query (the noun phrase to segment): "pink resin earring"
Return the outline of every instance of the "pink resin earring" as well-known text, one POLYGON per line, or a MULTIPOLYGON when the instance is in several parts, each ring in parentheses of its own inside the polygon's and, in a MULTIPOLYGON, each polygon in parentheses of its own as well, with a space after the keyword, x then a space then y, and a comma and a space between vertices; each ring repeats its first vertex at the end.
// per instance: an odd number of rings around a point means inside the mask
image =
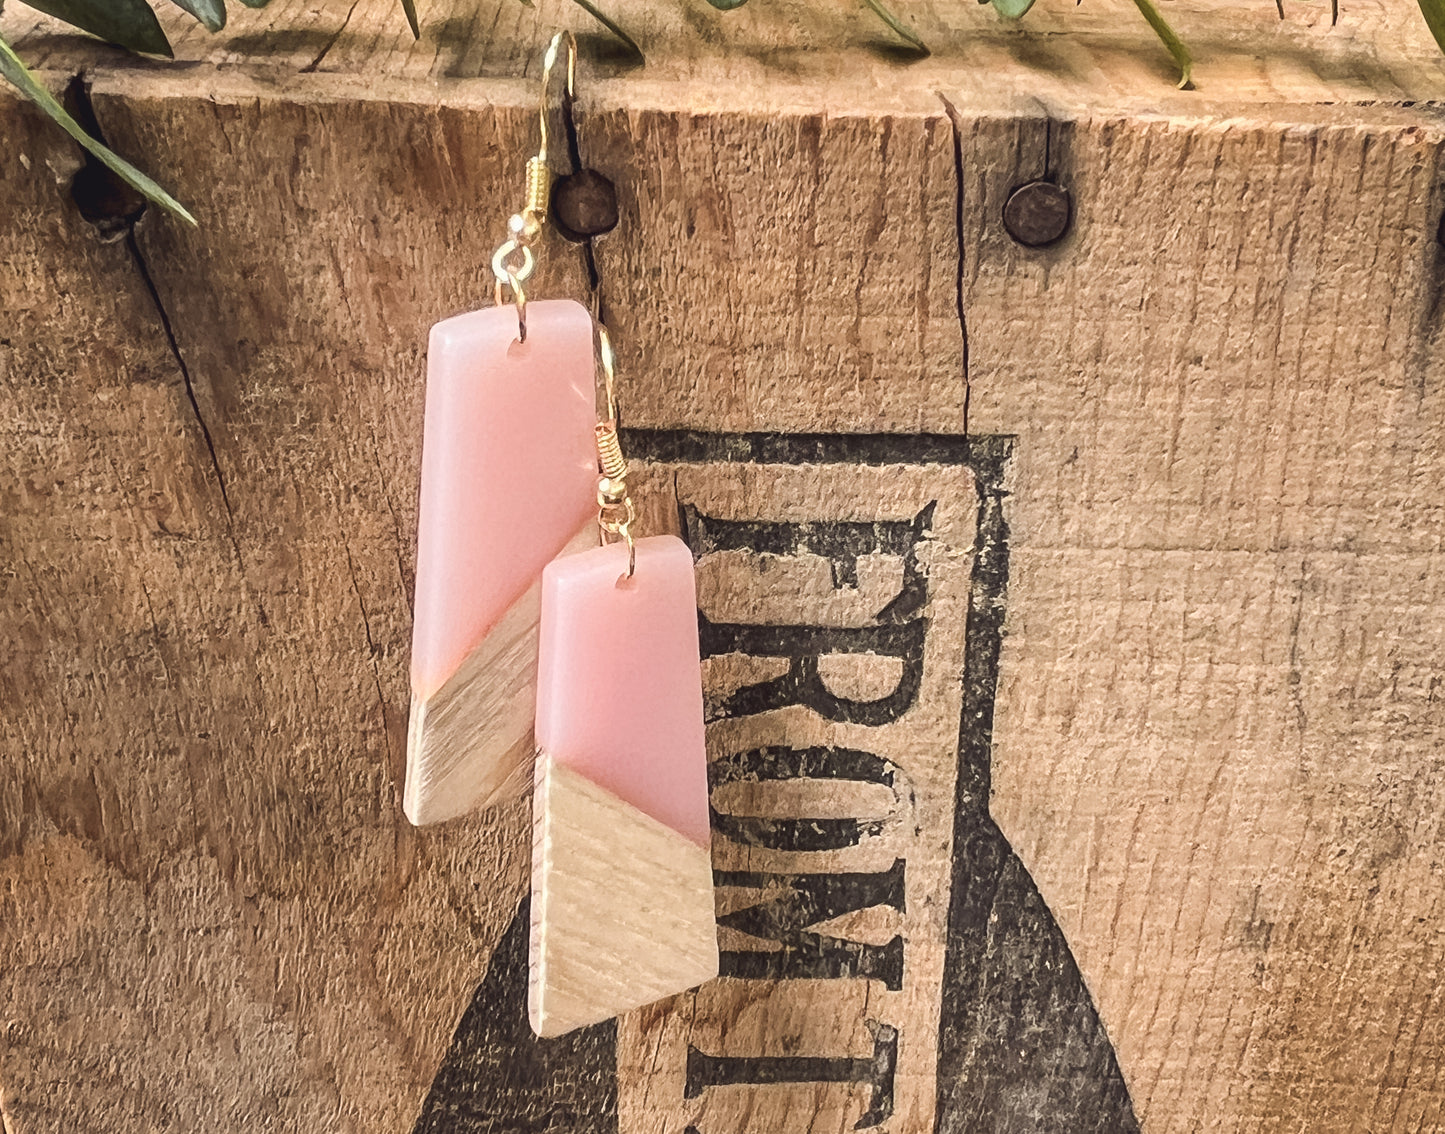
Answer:
POLYGON ((592 318, 580 304, 566 299, 527 303, 523 285, 536 265, 531 245, 545 222, 549 189, 546 92, 563 36, 569 46, 567 82, 570 95, 575 67, 575 46, 566 32, 551 41, 544 67, 541 147, 527 163, 527 205, 509 221, 510 235, 493 256, 497 306, 449 318, 431 328, 425 414, 404 812, 417 825, 449 819, 500 797, 525 792, 531 758, 542 569, 560 553, 593 545, 595 372, 592 318))
POLYGON ((551 562, 543 573, 536 733, 529 1015, 535 1033, 552 1037, 680 992, 718 975, 695 582, 691 551, 673 535, 634 540, 630 527, 634 518, 618 436, 610 348, 605 329, 598 325, 608 404, 608 419, 596 427, 602 474, 596 493, 604 545, 551 562))

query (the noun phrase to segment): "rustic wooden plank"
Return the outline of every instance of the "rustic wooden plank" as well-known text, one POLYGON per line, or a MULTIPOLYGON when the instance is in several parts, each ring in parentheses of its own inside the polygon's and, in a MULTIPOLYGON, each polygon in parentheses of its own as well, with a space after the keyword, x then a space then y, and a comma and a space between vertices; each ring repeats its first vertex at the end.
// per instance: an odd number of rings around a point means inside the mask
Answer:
MULTIPOLYGON (((42 161, 47 135, 31 111, 7 102, 6 186, 25 187, 4 212, 7 298, 20 323, 5 333, 6 481, 20 493, 6 506, 7 624, 20 648, 6 658, 4 837, 7 1036, 0 1079, 13 1129, 71 1128, 82 1120, 115 1129, 267 1123, 352 1129, 407 1129, 474 976, 475 955, 501 934, 526 877, 527 803, 422 835, 397 810, 406 715, 405 665, 421 388, 419 337, 384 370, 374 328, 405 323, 407 283, 385 270, 366 283, 365 259, 395 255, 394 228, 371 222, 394 207, 348 213, 322 237, 314 217, 339 216, 337 199, 295 211, 309 190, 303 111, 267 153, 258 109, 188 107, 219 123, 205 176, 240 189, 226 129, 293 187, 259 205, 281 231, 238 203, 197 242, 99 245, 50 178, 26 175, 20 155, 42 161), (212 285, 187 303, 181 263, 212 285), (288 243, 309 248, 310 264, 284 253, 288 243)), ((516 115, 452 128, 450 143, 482 162, 516 115)), ((472 224, 472 198, 458 193, 451 233, 411 245, 418 257, 472 224)), ((439 141, 450 124, 427 113, 412 128, 439 141)), ((483 286, 469 261, 452 307, 483 286)), ((332 192, 385 179, 333 172, 332 192)), ((185 113, 159 127, 185 150, 185 113)), ((499 200, 501 187, 478 173, 472 187, 499 200)), ((418 332, 434 313, 430 299, 408 328, 418 332)))
POLYGON ((1099 1006, 1146 1130, 1262 1129, 1301 1120, 1318 1129, 1420 1129, 1441 1121, 1438 1075, 1412 1059, 1440 1041, 1439 820, 1443 715, 1435 695, 1442 514, 1437 498, 1442 418, 1438 322, 1441 133, 1435 124, 1373 130, 1341 109, 1288 128, 1256 116, 1196 122, 1085 117, 1071 122, 975 120, 960 112, 972 430, 1019 434, 1011 488, 1010 630, 1001 667, 993 812, 1060 921, 1099 1006), (1010 242, 999 221, 1006 193, 1047 165, 1076 200, 1075 230, 1055 248, 1027 251, 1010 242))
MULTIPOLYGON (((100 826, 145 878, 212 869, 187 887, 188 905, 160 890, 131 936, 136 952, 111 951, 112 978, 63 985, 50 1007, 23 1013, 31 1045, 8 1052, 4 1091, 21 1129, 87 1113, 91 1091, 108 1090, 122 1126, 158 1106, 184 1124, 213 1114, 301 1123, 329 1106, 347 1128, 405 1128, 433 1076, 451 1025, 515 906, 527 842, 512 810, 422 835, 408 831, 395 808, 405 723, 405 650, 425 326, 488 295, 486 257, 518 178, 501 156, 520 153, 533 128, 533 89, 505 83, 452 107, 339 97, 295 102, 254 88, 216 99, 156 94, 140 100, 96 82, 96 109, 113 140, 184 172, 181 195, 209 199, 195 233, 147 218, 135 238, 191 385, 182 422, 206 421, 199 455, 181 467, 227 495, 195 507, 213 567, 177 555, 165 534, 141 531, 115 550, 131 564, 113 603, 91 604, 69 647, 94 674, 106 671, 94 650, 119 636, 113 604, 151 590, 179 705, 160 720, 152 748, 129 752, 102 732, 65 738, 49 726, 56 702, 33 693, 15 728, 59 749, 24 773, 23 792, 49 793, 70 777, 69 751, 119 806, 131 809, 132 763, 144 763, 153 809, 167 817, 193 811, 197 826, 158 838, 134 833, 134 817, 100 826), (59 1070, 91 1067, 81 1030, 58 1032, 54 1014, 77 1002, 134 1005, 129 985, 178 1052, 244 1044, 208 1018, 257 1002, 278 1034, 297 1034, 295 1057, 239 1055, 203 1083, 158 1053, 145 1029, 109 1051, 127 1087, 59 1070), (196 958, 197 987, 173 988, 169 969, 147 964, 145 949, 179 949, 198 904, 220 928, 241 908, 258 977, 224 993, 222 957, 196 958), (154 541, 166 571, 150 588, 154 541)), ((951 145, 940 107, 887 128, 860 117, 829 123, 816 114, 789 121, 747 147, 706 121, 681 134, 660 120, 642 162, 649 176, 622 180, 629 219, 641 194, 728 179, 786 156, 797 137, 816 139, 811 159, 793 158, 800 189, 784 211, 765 198, 762 184, 695 205, 747 250, 758 232, 790 258, 805 308, 759 315, 785 381, 813 380, 812 357, 865 372, 902 419, 958 422, 962 395, 952 269, 924 284, 894 268, 865 283, 871 265, 904 262, 918 233, 951 238, 951 145), (861 361, 842 357, 834 342, 892 328, 900 290, 912 340, 861 361), (856 174, 863 192, 818 198, 800 188, 816 163, 856 174), (896 233, 850 223, 858 209, 879 218, 887 208, 914 219, 896 233), (910 189, 888 202, 887 185, 904 172, 910 189), (941 198, 920 191, 927 174, 942 178, 941 198), (941 361, 926 351, 945 334, 941 361)), ((724 354, 725 321, 692 316, 760 274, 759 263, 724 255, 686 286, 688 320, 622 347, 628 414, 667 423, 688 387, 672 379, 704 355, 721 363, 709 388, 720 394, 738 373, 724 354), (678 355, 639 359, 685 329, 678 355)), ((16 868, 18 940, 40 953, 56 934, 41 917, 50 839, 32 832, 16 868)), ((50 593, 74 601, 90 589, 74 575, 72 538, 52 514, 33 510, 37 534, 25 559, 50 593)), ((128 457, 151 431, 135 416, 128 384, 123 417, 108 408, 112 492, 173 474, 128 457)), ((661 310, 664 293, 605 283, 621 331, 661 310)), ((581 292, 577 252, 547 248, 534 293, 581 292)), ((91 369, 56 357, 51 384, 85 407, 96 404, 91 369)), ((47 656, 55 630, 42 600, 26 604, 30 658, 47 656)), ((652 279, 662 241, 638 231, 623 261, 652 279)), ((81 703, 125 736, 132 710, 94 692, 81 703)), ((40 196, 72 225, 44 254, 90 238, 53 187, 40 196)), ((585 144, 629 133, 629 111, 598 112, 585 144)), ((871 388, 857 379, 828 424, 871 411, 871 388)), ((18 286, 55 300, 38 250, 18 286)), ((756 383, 760 404, 797 415, 797 400, 756 383)), ((7 420, 33 421, 28 395, 13 387, 7 420)), ((48 979, 38 960, 6 972, 31 986, 48 979)), ((62 435, 60 412, 29 427, 37 436, 62 435)), ((31 806, 23 830, 45 821, 31 806)))
MULTIPOLYGON (((1312 105, 1363 90, 1419 92, 1432 80, 1409 56, 1263 56, 1254 30, 1233 42, 1243 82, 1227 106, 1169 92, 1157 66, 1085 38, 1058 40, 1058 74, 957 70, 1037 49, 1011 36, 909 70, 853 52, 857 78, 837 81, 838 56, 806 52, 819 21, 733 63, 686 62, 587 86, 579 110, 587 159, 618 181, 624 223, 598 247, 605 305, 622 353, 625 414, 654 473, 652 521, 786 466, 823 466, 782 521, 871 522, 910 491, 958 502, 968 475, 981 478, 968 618, 934 647, 964 674, 962 737, 920 798, 931 811, 902 858, 935 883, 906 902, 935 992, 848 980, 716 985, 690 1099, 681 1004, 545 1050, 528 1046, 524 1014, 527 814, 519 806, 416 834, 398 813, 424 329, 488 294, 486 259, 515 200, 536 97, 532 85, 322 71, 390 47, 351 28, 308 76, 287 74, 339 26, 326 5, 310 42, 275 41, 275 69, 167 71, 110 62, 93 72, 96 107, 113 141, 172 178, 204 223, 195 233, 147 215, 129 245, 96 243, 44 165, 74 162, 31 111, 4 106, 3 298, 16 319, 0 343, 7 605, 19 647, 3 663, 0 985, 0 1106, 14 1131, 171 1124, 386 1130, 480 1128, 498 1112, 544 1118, 560 1105, 625 1127, 743 1129, 753 1110, 848 1128, 876 1102, 861 1067, 898 1031, 894 1129, 1121 1130, 1268 1129, 1309 1113, 1315 1130, 1426 1130, 1440 1118, 1439 651, 1438 125, 1428 107, 1312 105), (1053 249, 1020 250, 998 219, 1008 190, 1046 174, 1074 192, 1076 228, 1053 249), (838 1034, 832 1085, 750 1086, 736 1058, 773 1056, 801 1018, 838 1034), (864 446, 798 434, 894 434, 888 461, 864 446), (1008 613, 994 730, 992 650, 1005 589, 1008 613), (509 1073, 525 1054, 575 1091, 509 1073), (854 467, 908 467, 895 492, 854 467), (786 60, 797 78, 744 84, 786 60), (948 917, 917 903, 947 892, 948 917)), ((783 574, 814 571, 797 610, 826 620, 848 586, 795 546, 783 574)), ((580 293, 576 251, 549 244, 537 294, 580 293)), ((886 943, 898 913, 880 901, 834 931, 886 943)), ((764 553, 756 534, 715 568, 724 587, 764 553)), ((469 74, 486 74, 490 38, 459 39, 469 74)), ((782 624, 786 594, 760 588, 761 627, 782 624)), ((746 683, 720 662, 708 688, 717 705, 746 683)), ((744 722, 796 746, 815 724, 744 722)), ((755 4, 734 28, 782 35, 755 4)), ((68 41, 42 60, 63 75, 77 57, 68 41)))

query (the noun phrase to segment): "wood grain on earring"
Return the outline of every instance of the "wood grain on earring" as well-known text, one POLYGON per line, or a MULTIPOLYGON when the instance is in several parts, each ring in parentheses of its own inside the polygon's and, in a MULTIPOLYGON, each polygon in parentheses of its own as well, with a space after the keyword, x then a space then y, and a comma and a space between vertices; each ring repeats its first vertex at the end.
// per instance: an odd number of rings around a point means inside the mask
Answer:
POLYGON ((692 988, 718 975, 718 952, 710 852, 544 754, 538 754, 535 774, 529 1014, 533 1030, 541 1037, 557 1036, 692 988))
MULTIPOLYGON (((417 826, 451 819, 496 800, 524 795, 527 785, 536 695, 538 630, 541 588, 540 575, 468 656, 451 679, 429 698, 415 698, 411 701, 403 807, 407 818, 417 826)), ((589 521, 568 543, 562 555, 584 550, 597 542, 596 526, 589 521)))

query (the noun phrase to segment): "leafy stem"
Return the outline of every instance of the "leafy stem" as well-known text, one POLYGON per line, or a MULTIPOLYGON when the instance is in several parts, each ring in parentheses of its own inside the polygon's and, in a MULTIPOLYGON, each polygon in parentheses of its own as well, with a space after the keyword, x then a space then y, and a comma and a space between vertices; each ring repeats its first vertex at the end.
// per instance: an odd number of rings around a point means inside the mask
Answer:
POLYGON ((65 109, 55 97, 27 68, 8 42, 0 37, 0 74, 33 102, 81 146, 140 194, 192 225, 197 224, 191 213, 155 181, 86 132, 65 109))
POLYGON ((1445 51, 1445 0, 1418 0, 1419 8, 1432 35, 1441 49, 1445 51))
POLYGON ((1164 18, 1152 0, 1134 0, 1136 6, 1172 56, 1180 71, 1179 89, 1188 89, 1192 88, 1192 58, 1187 48, 1177 34, 1164 18))
POLYGON ((897 35, 922 56, 929 56, 930 50, 920 37, 880 0, 864 0, 865 4, 897 35))
MULTIPOLYGON (((149 0, 20 0, 28 6, 129 50, 155 55, 172 56, 171 45, 149 0)), ((15 86, 89 153, 141 195, 191 224, 196 223, 191 214, 162 187, 83 128, 28 69, 9 43, 0 37, 0 76, 15 86)), ((1179 88, 1192 87, 1192 57, 1182 40, 1163 16, 1155 0, 1133 0, 1137 8, 1167 50, 1179 70, 1179 88)), ((926 56, 930 49, 913 28, 891 9, 888 0, 859 0, 915 52, 926 56)), ((226 27, 226 0, 168 0, 214 32, 226 27)), ((592 0, 572 0, 618 39, 641 62, 643 53, 636 41, 592 0)), ((1416 0, 1427 25, 1440 48, 1445 52, 1445 0, 1416 0)), ((1019 20, 1029 11, 1035 0, 987 0, 1004 19, 1019 20)), ((416 0, 400 0, 401 9, 414 36, 421 37, 416 0)), ((725 12, 741 7, 748 0, 706 0, 714 8, 725 12)), ((264 8, 271 0, 238 0, 249 8, 264 8)), ((1332 21, 1338 21, 1338 0, 1331 0, 1332 21)), ((534 0, 520 0, 529 7, 534 0)))

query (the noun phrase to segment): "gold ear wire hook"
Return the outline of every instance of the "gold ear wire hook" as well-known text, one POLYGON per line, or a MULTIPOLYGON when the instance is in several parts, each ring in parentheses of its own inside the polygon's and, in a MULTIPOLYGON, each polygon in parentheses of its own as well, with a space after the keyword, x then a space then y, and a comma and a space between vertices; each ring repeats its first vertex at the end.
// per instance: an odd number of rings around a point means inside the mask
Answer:
POLYGON ((545 162, 549 155, 549 111, 548 98, 552 85, 552 73, 555 66, 559 48, 565 43, 567 52, 567 64, 564 93, 565 99, 570 100, 575 97, 575 83, 577 52, 575 37, 571 31, 565 30, 555 34, 550 42, 544 57, 540 111, 541 143, 538 156, 545 162))
POLYGON ((615 427, 618 422, 618 407, 615 389, 615 359, 608 333, 604 325, 598 320, 596 323, 599 341, 599 352, 603 368, 607 416, 608 422, 615 427))
POLYGON ((567 53, 565 99, 574 98, 577 52, 575 38, 569 30, 555 33, 544 56, 539 116, 540 140, 538 153, 527 160, 525 170, 525 203, 521 211, 510 218, 508 223, 509 237, 495 252, 492 262, 498 305, 503 301, 503 289, 509 287, 518 313, 519 341, 526 342, 526 299, 522 285, 536 267, 531 245, 540 233, 546 221, 550 200, 552 178, 548 160, 549 138, 549 97, 559 49, 565 44, 567 53))
POLYGON ((526 169, 527 183, 526 205, 521 215, 530 235, 534 235, 545 222, 549 206, 552 176, 549 163, 550 149, 550 112, 549 99, 553 86, 553 76, 559 50, 565 45, 567 58, 564 94, 564 103, 574 97, 577 53, 575 38, 570 31, 561 31, 554 35, 544 56, 539 113, 540 144, 537 154, 528 160, 526 169))
POLYGON ((631 527, 636 518, 636 512, 626 485, 628 466, 622 451, 618 427, 618 410, 615 392, 615 362, 608 332, 601 323, 596 323, 599 351, 604 376, 607 418, 595 425, 600 474, 597 497, 599 510, 598 521, 604 544, 608 535, 622 536, 628 547, 628 566, 623 579, 633 578, 636 568, 636 549, 631 527))

